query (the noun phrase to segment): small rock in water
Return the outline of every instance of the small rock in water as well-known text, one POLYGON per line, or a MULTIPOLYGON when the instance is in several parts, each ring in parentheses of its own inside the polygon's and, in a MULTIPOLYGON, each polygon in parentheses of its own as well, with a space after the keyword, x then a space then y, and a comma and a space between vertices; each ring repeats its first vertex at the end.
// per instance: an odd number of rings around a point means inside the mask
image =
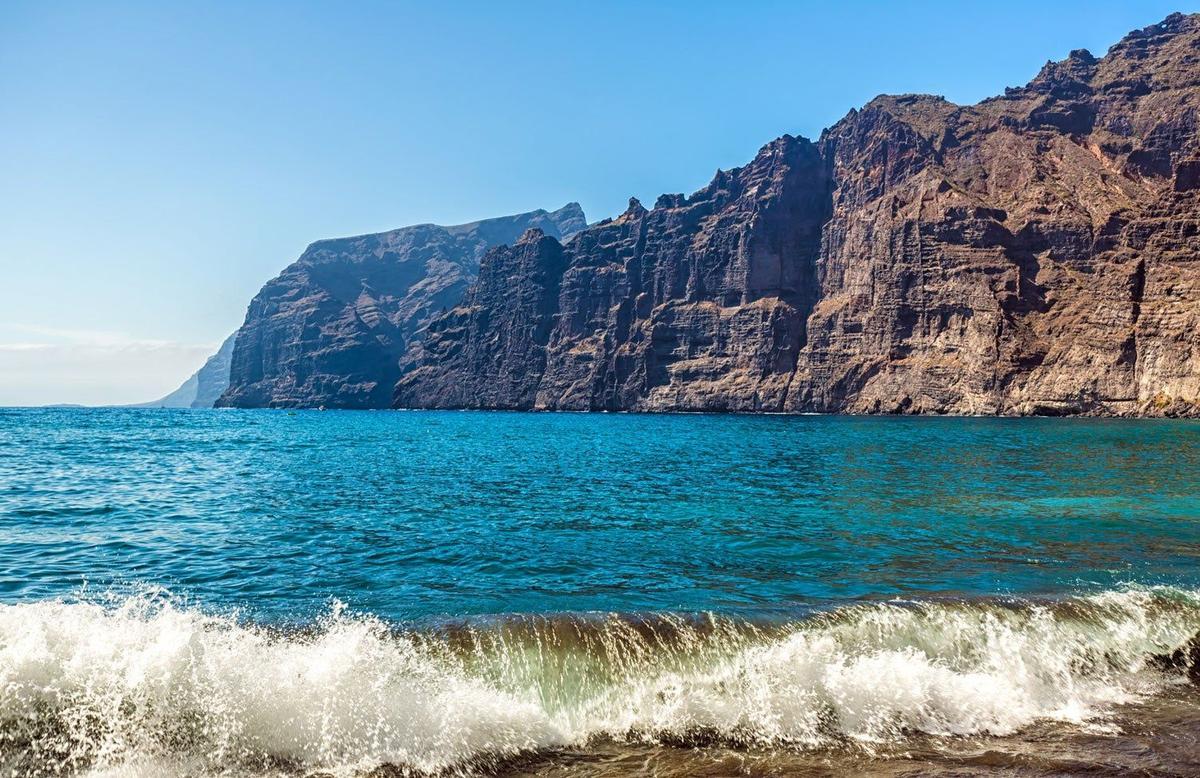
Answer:
POLYGON ((1176 671, 1185 673, 1192 682, 1200 685, 1200 632, 1170 653, 1153 655, 1152 659, 1153 663, 1164 671, 1176 671))

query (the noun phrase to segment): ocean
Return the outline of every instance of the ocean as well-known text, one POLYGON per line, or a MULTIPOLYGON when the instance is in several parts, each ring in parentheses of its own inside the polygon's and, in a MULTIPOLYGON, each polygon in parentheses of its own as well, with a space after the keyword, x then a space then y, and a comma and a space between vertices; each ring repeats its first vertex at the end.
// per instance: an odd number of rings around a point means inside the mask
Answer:
POLYGON ((0 775, 573 775, 1200 775, 1200 690, 1154 660, 1200 633, 1200 422, 1160 420, 383 412, 0 409, 0 775))

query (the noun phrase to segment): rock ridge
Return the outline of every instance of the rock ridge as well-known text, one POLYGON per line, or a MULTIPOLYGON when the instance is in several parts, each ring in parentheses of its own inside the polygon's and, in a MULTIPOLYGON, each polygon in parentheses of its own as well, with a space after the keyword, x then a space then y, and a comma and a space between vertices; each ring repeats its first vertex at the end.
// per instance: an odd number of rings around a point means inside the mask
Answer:
POLYGON ((1099 58, 1082 49, 1046 66, 1026 85, 966 107, 929 95, 881 95, 825 130, 815 142, 785 135, 764 146, 748 165, 722 172, 692 196, 662 195, 649 211, 634 198, 625 212, 580 231, 566 244, 547 234, 486 253, 478 277, 405 353, 391 403, 397 407, 676 411, 1200 416, 1200 15, 1176 15, 1128 35, 1099 58))
POLYGON ((513 242, 531 227, 564 241, 587 226, 580 204, 572 202, 553 212, 542 210, 451 226, 421 224, 381 233, 318 241, 310 245, 296 261, 263 287, 250 303, 230 358, 229 385, 215 405, 233 407, 280 407, 385 408, 390 405, 395 384, 405 368, 404 359, 421 360, 420 340, 426 326, 435 315, 456 305, 476 276, 481 258, 489 247, 513 242))

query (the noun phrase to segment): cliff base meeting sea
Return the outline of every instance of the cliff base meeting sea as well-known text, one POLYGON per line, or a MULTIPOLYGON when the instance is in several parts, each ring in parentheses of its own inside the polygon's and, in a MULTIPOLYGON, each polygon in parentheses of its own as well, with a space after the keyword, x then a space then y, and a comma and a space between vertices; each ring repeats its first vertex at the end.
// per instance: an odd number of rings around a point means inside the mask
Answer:
POLYGON ((0 773, 20 775, 540 775, 1200 775, 1200 694, 1186 673, 1163 667, 1162 658, 1200 633, 1200 425, 1190 421, 1148 420, 379 412, 0 409, 0 773))

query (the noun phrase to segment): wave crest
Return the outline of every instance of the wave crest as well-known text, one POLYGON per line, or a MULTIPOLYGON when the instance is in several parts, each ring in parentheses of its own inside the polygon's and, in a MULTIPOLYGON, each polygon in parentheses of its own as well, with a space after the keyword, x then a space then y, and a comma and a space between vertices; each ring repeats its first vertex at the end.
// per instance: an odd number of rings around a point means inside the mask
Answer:
POLYGON ((213 615, 149 594, 115 604, 59 601, 0 606, 0 765, 18 772, 138 771, 138 764, 175 764, 184 773, 284 766, 353 772, 390 764, 422 772, 475 769, 527 752, 582 745, 599 738, 689 743, 713 738, 737 745, 800 748, 897 742, 916 732, 932 735, 1009 734, 1041 718, 1085 723, 1102 717, 1111 705, 1153 693, 1164 679, 1147 668, 1147 659, 1200 631, 1200 599, 1194 591, 1132 588, 1052 603, 1006 602, 876 604, 853 606, 790 624, 756 625, 710 616, 523 618, 431 630, 396 630, 376 619, 334 611, 309 631, 280 632, 213 615))

